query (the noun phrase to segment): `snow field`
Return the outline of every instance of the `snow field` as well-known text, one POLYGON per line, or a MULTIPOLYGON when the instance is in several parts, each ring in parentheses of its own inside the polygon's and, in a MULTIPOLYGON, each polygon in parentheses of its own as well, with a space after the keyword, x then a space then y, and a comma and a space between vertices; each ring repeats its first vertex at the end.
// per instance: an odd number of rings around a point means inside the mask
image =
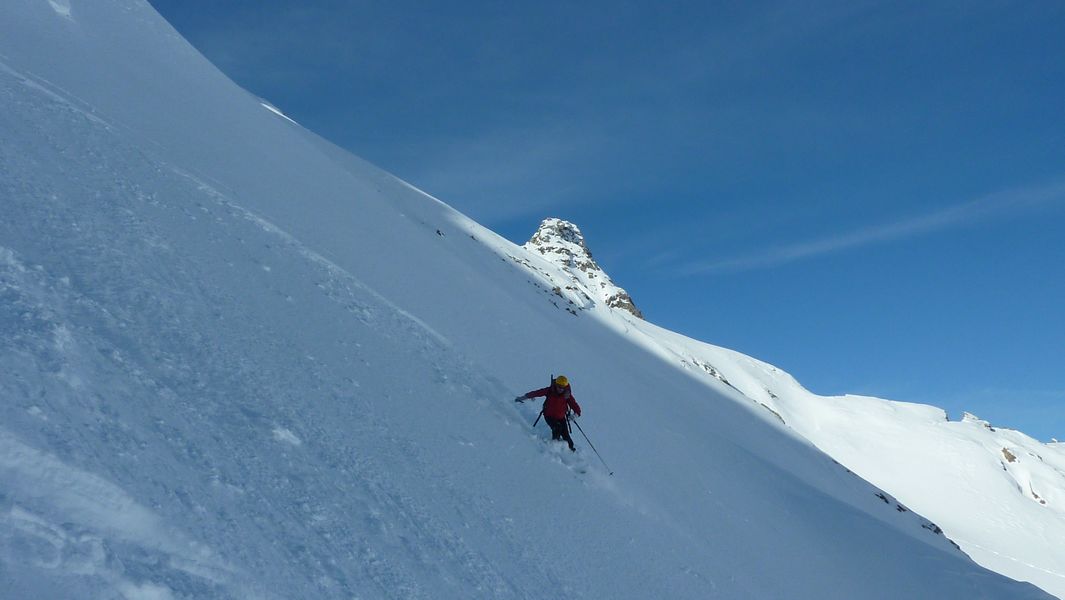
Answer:
POLYGON ((661 359, 670 352, 636 342, 595 308, 576 316, 544 300, 541 281, 508 256, 533 259, 451 209, 272 114, 210 66, 141 0, 78 3, 67 20, 41 2, 10 0, 10 18, 0 22, 0 363, 0 491, 0 588, 19 597, 183 598, 619 598, 910 597, 1037 598, 1045 595, 975 565, 914 516, 881 503, 873 489, 732 390, 711 388, 661 359), (529 429, 531 406, 515 407, 513 395, 539 386, 549 372, 569 374, 586 413, 581 422, 617 473, 606 478, 583 448, 570 457, 529 429))

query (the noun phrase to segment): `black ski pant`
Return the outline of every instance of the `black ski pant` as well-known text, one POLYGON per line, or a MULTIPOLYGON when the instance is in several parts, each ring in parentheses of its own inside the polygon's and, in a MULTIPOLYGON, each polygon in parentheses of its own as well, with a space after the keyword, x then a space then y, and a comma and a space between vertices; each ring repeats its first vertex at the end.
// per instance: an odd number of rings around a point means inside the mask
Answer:
POLYGON ((567 442, 571 451, 575 451, 575 446, 570 434, 567 421, 564 419, 557 419, 544 415, 544 419, 551 429, 553 440, 563 440, 567 442))

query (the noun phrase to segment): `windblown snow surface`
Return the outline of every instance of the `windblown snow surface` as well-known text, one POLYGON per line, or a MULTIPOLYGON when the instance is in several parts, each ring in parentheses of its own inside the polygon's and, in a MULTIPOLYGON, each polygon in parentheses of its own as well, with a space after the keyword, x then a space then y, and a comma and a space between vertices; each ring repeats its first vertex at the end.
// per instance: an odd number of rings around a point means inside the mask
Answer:
POLYGON ((207 63, 142 0, 4 0, 0 37, 0 598, 1045 598, 1044 592, 975 565, 929 522, 838 464, 761 406, 692 372, 603 306, 570 313, 557 307, 549 276, 518 263, 558 268, 493 234, 425 194, 328 144, 262 105, 207 63), (530 426, 537 408, 510 402, 516 394, 543 386, 550 372, 566 372, 585 411, 580 423, 616 474, 611 477, 583 440, 576 458, 561 452, 530 426))

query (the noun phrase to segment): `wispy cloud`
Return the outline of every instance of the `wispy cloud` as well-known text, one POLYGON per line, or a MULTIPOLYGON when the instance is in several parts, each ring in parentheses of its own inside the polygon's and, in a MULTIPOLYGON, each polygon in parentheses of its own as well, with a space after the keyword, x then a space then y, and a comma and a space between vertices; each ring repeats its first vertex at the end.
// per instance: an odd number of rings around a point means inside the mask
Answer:
POLYGON ((928 214, 829 236, 771 248, 749 254, 726 258, 688 262, 678 270, 685 275, 743 271, 774 267, 802 260, 870 245, 900 240, 977 222, 994 217, 1044 207, 1065 200, 1065 182, 1048 185, 1013 189, 987 195, 963 204, 951 206, 928 214))

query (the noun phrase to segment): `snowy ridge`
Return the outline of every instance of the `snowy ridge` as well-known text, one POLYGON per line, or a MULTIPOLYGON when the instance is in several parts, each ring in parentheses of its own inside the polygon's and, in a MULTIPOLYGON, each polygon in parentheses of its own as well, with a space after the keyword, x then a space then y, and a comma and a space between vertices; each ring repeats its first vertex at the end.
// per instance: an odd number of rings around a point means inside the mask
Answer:
POLYGON ((769 364, 726 349, 699 342, 629 318, 622 326, 633 339, 642 340, 713 388, 734 390, 737 401, 755 403, 857 474, 898 497, 905 506, 935 521, 966 553, 985 566, 1018 579, 1031 582, 1065 598, 1065 552, 1058 540, 1065 539, 1065 452, 1062 443, 1042 443, 1018 431, 998 428, 968 412, 953 423, 938 407, 857 396, 822 397, 805 390, 793 377, 769 364))
POLYGON ((710 598, 1046 598, 1045 593, 975 565, 925 520, 844 468, 730 387, 689 377, 651 325, 594 300, 576 319, 545 300, 545 283, 568 275, 538 253, 514 246, 430 197, 272 113, 207 63, 142 0, 62 1, 8 0, 0 30, 0 313, 0 594, 13 598, 710 598), (577 457, 557 452, 543 427, 531 429, 537 407, 512 403, 515 394, 540 387, 549 372, 568 374, 585 411, 580 424, 617 471, 612 478, 582 449, 577 457), (537 266, 533 277, 509 256, 537 266))

